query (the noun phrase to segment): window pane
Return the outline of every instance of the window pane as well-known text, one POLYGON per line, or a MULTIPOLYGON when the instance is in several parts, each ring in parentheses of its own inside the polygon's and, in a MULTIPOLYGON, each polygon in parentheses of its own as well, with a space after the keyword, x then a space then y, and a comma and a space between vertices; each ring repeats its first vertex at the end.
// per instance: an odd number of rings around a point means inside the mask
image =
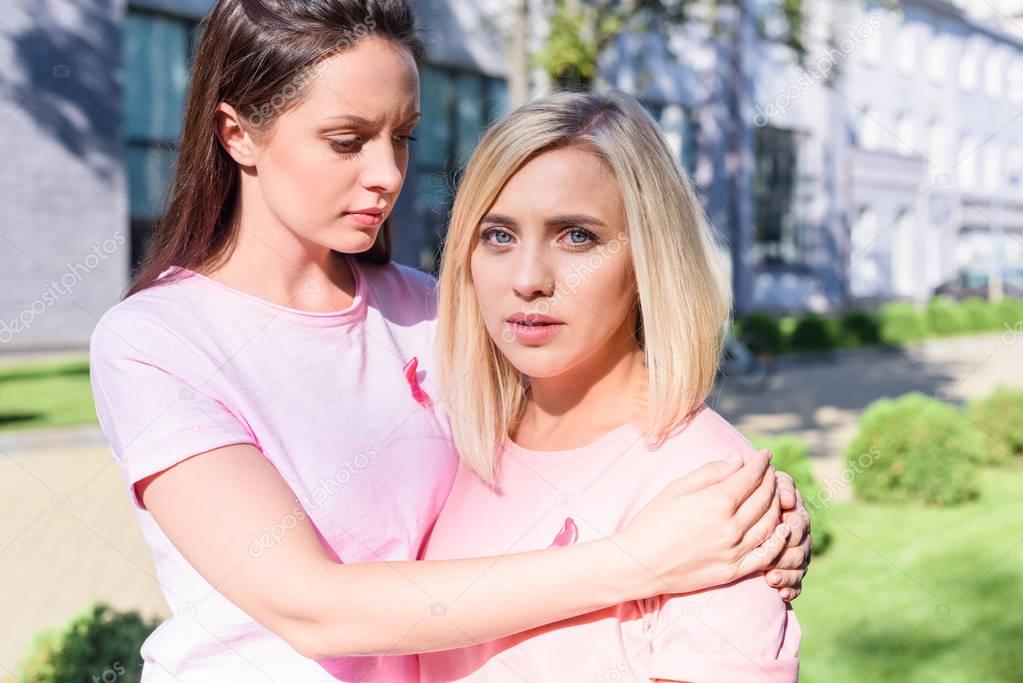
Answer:
POLYGON ((129 13, 126 20, 124 43, 126 78, 125 85, 125 108, 126 130, 129 137, 170 141, 176 141, 180 133, 180 124, 187 90, 190 37, 190 22, 154 15, 129 13))
POLYGON ((437 68, 427 66, 422 69, 421 79, 422 109, 423 118, 418 128, 417 139, 414 148, 415 160, 418 165, 445 167, 452 142, 452 130, 450 124, 450 115, 454 92, 454 85, 451 75, 437 68))
POLYGON ((129 144, 126 161, 130 207, 130 214, 133 219, 156 219, 162 215, 168 185, 177 153, 173 148, 148 146, 143 144, 129 144))
POLYGON ((483 78, 477 74, 460 73, 457 77, 457 109, 456 113, 457 127, 457 145, 456 154, 458 165, 466 162, 477 144, 484 126, 483 95, 483 78))
POLYGON ((485 105, 486 107, 485 118, 487 125, 502 117, 511 111, 507 82, 503 79, 487 77, 485 80, 487 95, 485 105))
POLYGON ((768 127, 763 127, 756 130, 755 217, 756 221, 755 238, 757 250, 761 257, 771 262, 799 263, 803 257, 796 202, 799 138, 794 131, 768 127))

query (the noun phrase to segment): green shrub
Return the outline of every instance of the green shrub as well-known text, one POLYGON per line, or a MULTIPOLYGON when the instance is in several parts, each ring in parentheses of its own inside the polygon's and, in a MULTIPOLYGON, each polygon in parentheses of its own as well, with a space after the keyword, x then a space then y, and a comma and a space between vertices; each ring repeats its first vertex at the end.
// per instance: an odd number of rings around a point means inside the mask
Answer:
POLYGON ((756 354, 766 353, 778 354, 782 349, 783 338, 778 318, 768 313, 754 312, 743 317, 739 325, 739 338, 756 354))
POLYGON ((799 318, 789 340, 789 347, 795 351, 814 351, 835 349, 836 345, 836 339, 831 324, 827 318, 815 313, 806 313, 799 318))
POLYGON ((991 304, 995 324, 999 329, 1004 330, 1006 325, 1010 329, 1014 329, 1023 322, 1023 299, 1019 299, 1006 297, 991 304))
POLYGON ((870 346, 882 343, 880 324, 876 316, 863 311, 849 311, 842 315, 839 322, 840 333, 843 345, 848 346, 870 346))
POLYGON ((978 466, 983 459, 983 443, 977 430, 969 420, 953 407, 918 393, 910 393, 895 399, 883 399, 870 404, 862 415, 859 433, 847 450, 846 458, 857 496, 867 501, 901 502, 914 501, 942 505, 956 504, 975 498, 978 494, 977 475, 978 466))
POLYGON ((138 683, 141 677, 140 649, 145 639, 158 626, 159 620, 147 621, 136 612, 118 612, 103 604, 96 604, 61 630, 48 631, 38 636, 21 668, 20 678, 23 683, 74 683, 97 680, 115 680, 119 683, 138 683))
POLYGON ((783 339, 783 350, 785 347, 785 341, 791 337, 797 323, 797 317, 790 315, 785 315, 779 321, 779 325, 783 339))
POLYGON ((995 313, 991 306, 985 300, 974 297, 963 300, 960 305, 967 329, 974 331, 980 331, 992 329, 996 327, 995 313))
POLYGON ((833 537, 826 508, 831 499, 825 492, 824 488, 813 474, 806 444, 803 440, 793 436, 784 436, 771 439, 759 439, 755 441, 756 448, 771 450, 772 456, 772 465, 776 470, 790 475, 803 498, 804 504, 810 516, 814 555, 821 555, 831 544, 833 537))
POLYGON ((1007 462, 1014 456, 1023 456, 1023 390, 1000 387, 986 398, 973 401, 969 405, 969 416, 980 431, 985 449, 985 461, 994 464, 1001 464, 1007 462))
POLYGON ((892 302, 885 305, 881 310, 881 337, 884 342, 897 345, 922 339, 927 335, 927 327, 923 314, 914 304, 907 302, 892 302))
POLYGON ((957 302, 947 297, 935 297, 929 303, 926 310, 927 326, 931 332, 942 335, 959 333, 968 329, 967 321, 957 302))

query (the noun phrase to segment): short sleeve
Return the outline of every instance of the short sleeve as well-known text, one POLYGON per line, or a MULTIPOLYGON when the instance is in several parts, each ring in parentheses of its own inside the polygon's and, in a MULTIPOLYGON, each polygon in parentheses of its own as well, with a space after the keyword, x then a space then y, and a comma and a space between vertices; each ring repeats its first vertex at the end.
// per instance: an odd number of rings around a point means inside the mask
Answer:
POLYGON ((798 650, 801 634, 798 622, 791 608, 766 581, 761 572, 727 585, 688 594, 658 596, 644 601, 651 649, 650 678, 703 683, 790 683, 798 680, 798 650))
POLYGON ((144 509, 135 492, 135 483, 195 455, 224 446, 242 443, 255 443, 255 439, 240 419, 211 394, 206 381, 211 375, 210 362, 203 359, 169 329, 144 315, 130 312, 121 314, 114 309, 102 318, 92 336, 90 344, 90 376, 98 419, 124 477, 134 503, 144 509))

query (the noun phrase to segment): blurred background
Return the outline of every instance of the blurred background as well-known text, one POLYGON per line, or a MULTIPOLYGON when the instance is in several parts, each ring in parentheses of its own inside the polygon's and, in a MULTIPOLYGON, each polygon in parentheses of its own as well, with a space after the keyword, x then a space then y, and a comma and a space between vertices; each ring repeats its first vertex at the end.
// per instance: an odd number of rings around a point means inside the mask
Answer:
MULTIPOLYGON (((559 89, 624 89, 639 98, 659 123, 695 185, 715 229, 734 292, 735 323, 712 404, 797 478, 814 518, 815 561, 796 609, 803 627, 802 675, 806 681, 1023 681, 1023 240, 1023 0, 413 0, 429 47, 422 73, 422 122, 395 222, 397 261, 433 270, 459 170, 489 122, 530 97, 559 89)), ((161 214, 175 152, 192 56, 210 0, 8 0, 0 17, 0 531, 0 681, 138 680, 138 644, 167 610, 118 473, 95 422, 84 350, 99 316, 122 296, 161 214)))

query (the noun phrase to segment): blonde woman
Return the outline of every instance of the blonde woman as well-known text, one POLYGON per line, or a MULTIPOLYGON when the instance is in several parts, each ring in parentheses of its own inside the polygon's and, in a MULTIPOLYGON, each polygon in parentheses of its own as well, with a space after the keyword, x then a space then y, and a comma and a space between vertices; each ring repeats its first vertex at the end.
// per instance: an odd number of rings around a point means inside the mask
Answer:
MULTIPOLYGON (((704 403, 712 387, 731 303, 716 260, 712 234, 690 185, 652 119, 627 95, 562 94, 526 105, 489 131, 470 163, 455 205, 441 271, 438 349, 447 406, 462 463, 453 488, 428 542, 426 559, 447 559, 570 545, 613 536, 668 481, 730 454, 756 457, 748 442, 704 403), (472 372, 474 382, 457 381, 472 372)), ((620 604, 528 632, 456 650, 421 655, 422 681, 609 681, 632 680, 783 682, 797 679, 800 630, 793 612, 760 572, 772 558, 762 557, 759 565, 739 568, 729 584, 693 593, 665 581, 662 596, 620 604)), ((704 535, 729 539, 736 530, 707 521, 704 535)), ((640 559, 639 549, 622 548, 640 559)))

